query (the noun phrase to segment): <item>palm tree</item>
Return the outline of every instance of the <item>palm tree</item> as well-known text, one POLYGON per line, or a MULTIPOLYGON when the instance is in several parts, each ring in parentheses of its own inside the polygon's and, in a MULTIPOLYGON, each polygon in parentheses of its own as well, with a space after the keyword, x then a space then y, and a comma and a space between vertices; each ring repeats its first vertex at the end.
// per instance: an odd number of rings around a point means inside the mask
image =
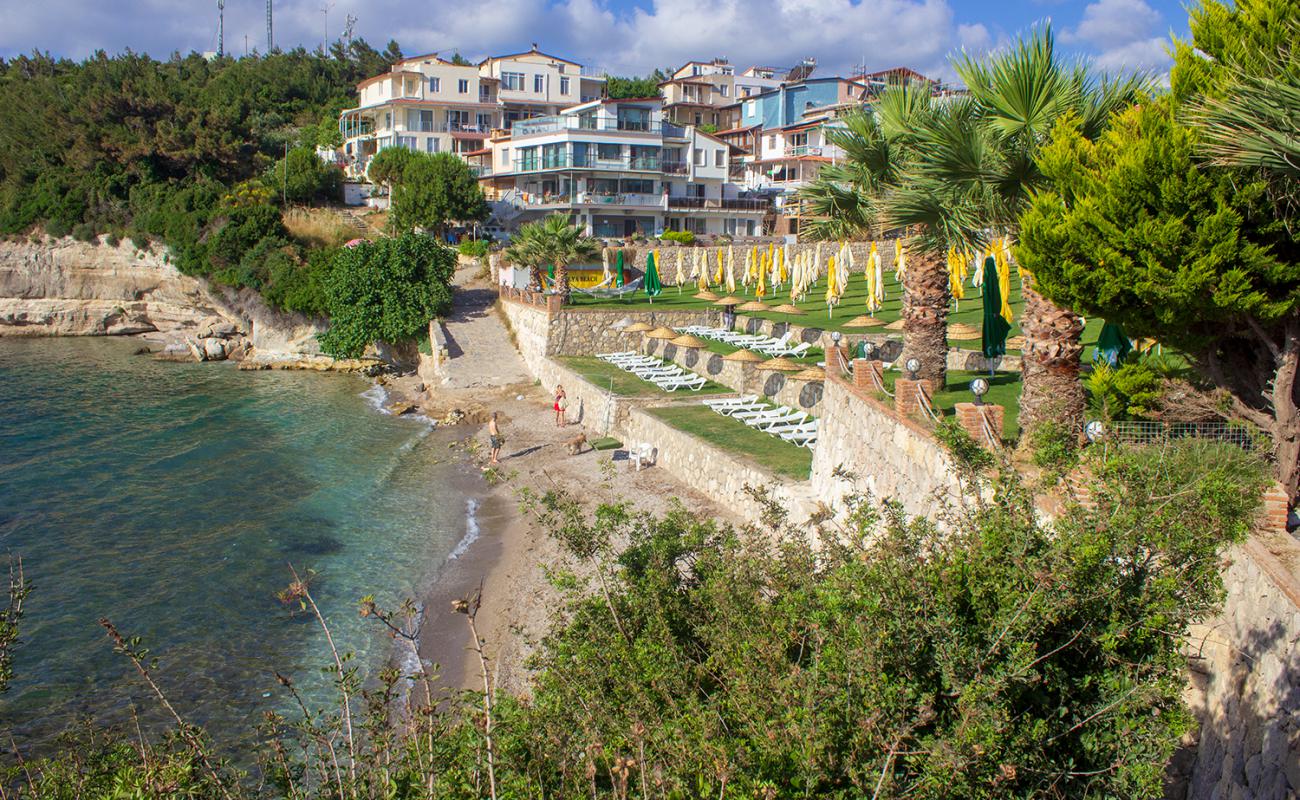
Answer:
MULTIPOLYGON (((989 239, 1017 233, 1018 218, 1034 192, 1047 183, 1034 159, 1058 120, 1073 113, 1087 138, 1098 138, 1114 112, 1137 100, 1149 83, 1139 76, 1100 82, 1083 63, 1069 64, 1057 57, 1051 27, 1045 26, 986 62, 965 57, 954 66, 971 93, 961 98, 904 103, 888 89, 879 103, 880 129, 898 156, 888 171, 880 167, 881 144, 863 136, 856 153, 837 141, 857 164, 857 179, 852 186, 856 195, 867 195, 853 206, 820 185, 813 190, 814 203, 836 201, 858 219, 870 219, 875 229, 908 229, 917 258, 909 270, 904 302, 905 356, 918 356, 925 376, 942 386, 945 376, 948 282, 943 255, 950 246, 971 252, 988 245, 989 239), (874 183, 862 176, 889 177, 874 183)), ((1062 420, 1073 428, 1083 428, 1084 400, 1079 374, 1083 327, 1079 316, 1042 298, 1028 277, 1024 284, 1022 326, 1025 340, 1020 426, 1026 430, 1046 419, 1062 420)), ((828 170, 830 180, 855 176, 845 170, 828 170)))
POLYGON ((530 273, 529 288, 535 291, 542 290, 541 265, 546 261, 546 256, 541 247, 541 223, 534 222, 522 225, 512 238, 510 245, 502 252, 506 260, 529 268, 530 273))
POLYGON ((543 257, 541 263, 554 265, 556 269, 555 290, 567 304, 570 297, 568 270, 570 265, 592 261, 599 255, 599 248, 595 240, 585 235, 579 227, 570 223, 568 215, 552 214, 539 223, 532 223, 537 226, 534 234, 537 249, 543 257))

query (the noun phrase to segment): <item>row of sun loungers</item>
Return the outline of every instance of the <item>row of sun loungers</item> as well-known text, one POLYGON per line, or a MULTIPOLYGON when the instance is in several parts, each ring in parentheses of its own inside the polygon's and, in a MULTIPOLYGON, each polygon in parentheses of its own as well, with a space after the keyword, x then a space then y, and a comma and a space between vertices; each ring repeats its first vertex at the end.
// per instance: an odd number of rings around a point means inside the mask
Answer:
POLYGON ((815 448, 818 434, 818 421, 806 412, 782 406, 773 407, 760 401, 755 394, 734 398, 703 401, 705 405, 717 413, 740 421, 751 427, 779 437, 788 442, 811 449, 815 448))
POLYGON ((788 332, 779 338, 775 338, 759 334, 745 334, 735 331, 707 326, 690 326, 678 329, 681 332, 726 343, 740 348, 752 350, 771 356, 800 357, 813 347, 810 343, 791 343, 792 333, 788 332))
POLYGON ((666 392, 672 392, 683 388, 698 392, 706 385, 707 379, 692 372, 687 371, 676 365, 668 363, 656 358, 641 355, 632 350, 627 352, 598 354, 597 357, 654 384, 666 392))

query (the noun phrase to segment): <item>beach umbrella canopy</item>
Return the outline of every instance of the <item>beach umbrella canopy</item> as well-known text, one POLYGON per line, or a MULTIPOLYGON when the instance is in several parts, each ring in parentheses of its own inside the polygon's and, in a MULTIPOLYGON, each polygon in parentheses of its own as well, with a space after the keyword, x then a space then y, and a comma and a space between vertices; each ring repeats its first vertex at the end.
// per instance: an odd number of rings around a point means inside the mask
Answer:
POLYGON ((723 356, 723 361, 747 363, 760 362, 764 361, 764 356, 749 350, 740 349, 723 356))
POLYGON ((678 333, 670 328, 664 327, 659 327, 646 333, 647 338, 665 340, 669 340, 679 337, 678 333))
POLYGON ((650 331, 654 329, 654 326, 642 321, 637 321, 623 329, 625 333, 640 333, 650 331))
POLYGON ((885 322, 881 319, 865 315, 861 315, 845 323, 842 327, 849 328, 864 328, 884 326, 885 322))
POLYGON ((757 365, 757 369, 765 371, 775 371, 796 372, 801 371, 803 367, 787 358, 783 357, 778 357, 764 361, 757 365))
POLYGON ((973 341, 982 337, 981 331, 968 324, 962 323, 955 323, 948 326, 947 339, 958 341, 973 341))
POLYGON ((646 293, 652 303, 654 297, 658 296, 662 291, 662 286, 657 265, 655 255, 651 253, 647 253, 646 262, 646 271, 643 285, 646 293))
POLYGON ((1023 335, 1018 335, 1009 338, 1006 343, 1006 348, 1009 350, 1023 350, 1025 345, 1025 339, 1023 335))
POLYGON ((732 295, 728 295, 715 301, 713 305, 726 306, 730 306, 739 305, 745 302, 742 298, 739 298, 732 295))
POLYGON ((769 310, 778 313, 793 315, 802 315, 806 314, 803 310, 794 305, 786 303, 773 307, 769 310))
POLYGON ((754 300, 745 303, 737 309, 741 311, 758 312, 769 311, 770 307, 758 300, 754 300))
POLYGON ((616 262, 616 286, 621 287, 625 285, 625 273, 624 252, 620 248, 617 253, 616 262))
POLYGON ((884 326, 886 330, 904 330, 904 320, 901 318, 884 326))
POLYGON ((1132 349, 1130 340, 1119 325, 1106 321, 1101 329, 1096 345, 1096 360, 1103 360, 1114 366, 1121 362, 1132 349))
POLYGON ((1001 310, 1004 304, 1001 294, 1001 289, 996 262, 992 255, 985 259, 983 267, 984 275, 984 282, 981 349, 985 357, 989 359, 1006 354, 1006 338, 1011 326, 1009 321, 1001 315, 1001 310))
POLYGON ((818 367, 809 367, 791 375, 789 379, 803 381, 825 381, 825 373, 823 369, 818 367))
POLYGON ((684 334, 670 340, 670 344, 685 348, 695 349, 707 347, 707 343, 701 339, 693 335, 688 334, 684 334))
POLYGON ((710 291, 705 290, 694 295, 695 299, 710 301, 716 301, 720 298, 716 294, 710 291))

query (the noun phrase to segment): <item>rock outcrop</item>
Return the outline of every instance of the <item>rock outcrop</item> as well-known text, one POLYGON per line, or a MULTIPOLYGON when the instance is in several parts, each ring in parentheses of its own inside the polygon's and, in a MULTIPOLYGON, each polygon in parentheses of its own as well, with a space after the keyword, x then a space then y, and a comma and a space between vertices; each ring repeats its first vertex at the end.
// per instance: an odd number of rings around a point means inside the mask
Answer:
POLYGON ((143 253, 127 243, 117 246, 48 239, 36 244, 27 241, 0 243, 0 336, 93 335, 118 335, 152 332, 172 332, 194 327, 207 318, 215 316, 236 324, 240 321, 229 317, 220 301, 203 281, 181 274, 158 253, 143 253))

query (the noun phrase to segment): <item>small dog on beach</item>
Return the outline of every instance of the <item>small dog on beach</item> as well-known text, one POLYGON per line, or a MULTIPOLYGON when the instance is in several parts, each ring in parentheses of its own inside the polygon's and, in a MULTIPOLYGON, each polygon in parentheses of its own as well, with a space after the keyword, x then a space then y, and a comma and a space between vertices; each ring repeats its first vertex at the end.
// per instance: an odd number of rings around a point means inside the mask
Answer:
POLYGON ((570 455, 576 455, 581 453, 584 445, 588 442, 585 433, 580 433, 575 437, 567 441, 566 445, 570 455))

